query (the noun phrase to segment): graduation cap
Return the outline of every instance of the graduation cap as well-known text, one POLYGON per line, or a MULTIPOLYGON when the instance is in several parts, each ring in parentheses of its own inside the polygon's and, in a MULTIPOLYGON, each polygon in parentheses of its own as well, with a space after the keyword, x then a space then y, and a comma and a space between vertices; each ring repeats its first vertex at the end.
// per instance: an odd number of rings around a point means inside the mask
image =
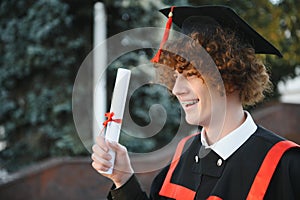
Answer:
POLYGON ((219 26, 223 28, 228 28, 236 32, 236 35, 243 41, 250 44, 254 49, 256 54, 273 54, 282 57, 282 55, 279 50, 275 47, 262 36, 257 32, 245 21, 240 17, 237 14, 234 10, 229 7, 223 6, 211 6, 189 7, 174 7, 173 7, 160 10, 161 13, 168 17, 168 20, 163 38, 159 49, 156 55, 151 61, 154 62, 158 62, 161 50, 164 44, 167 40, 169 35, 169 30, 172 23, 173 23, 180 27, 183 33, 186 34, 190 33, 194 30, 201 30, 202 27, 215 26, 219 26))

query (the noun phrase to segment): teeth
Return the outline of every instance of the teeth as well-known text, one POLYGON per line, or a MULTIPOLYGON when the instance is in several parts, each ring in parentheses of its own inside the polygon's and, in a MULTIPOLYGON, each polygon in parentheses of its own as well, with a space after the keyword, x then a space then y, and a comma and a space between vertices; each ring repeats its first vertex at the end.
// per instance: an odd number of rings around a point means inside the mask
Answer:
POLYGON ((181 102, 181 104, 185 106, 190 105, 191 105, 195 104, 199 102, 199 100, 191 100, 193 101, 189 101, 181 102))

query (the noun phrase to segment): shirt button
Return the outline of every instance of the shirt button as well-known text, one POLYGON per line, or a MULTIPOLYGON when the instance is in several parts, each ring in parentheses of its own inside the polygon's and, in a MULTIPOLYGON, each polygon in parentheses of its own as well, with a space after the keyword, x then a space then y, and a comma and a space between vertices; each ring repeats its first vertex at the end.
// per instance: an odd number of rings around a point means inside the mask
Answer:
POLYGON ((217 166, 221 166, 223 162, 222 159, 218 159, 217 162, 217 166))
POLYGON ((194 158, 195 158, 195 162, 198 163, 199 162, 199 158, 197 154, 194 158))

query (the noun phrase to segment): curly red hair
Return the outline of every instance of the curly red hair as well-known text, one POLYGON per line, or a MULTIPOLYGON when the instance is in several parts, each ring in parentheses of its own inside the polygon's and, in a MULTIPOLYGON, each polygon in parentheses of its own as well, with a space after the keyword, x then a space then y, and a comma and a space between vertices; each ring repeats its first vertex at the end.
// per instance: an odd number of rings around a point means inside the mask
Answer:
MULTIPOLYGON (((203 59, 202 55, 196 47, 199 44, 210 56, 218 70, 223 82, 226 94, 229 94, 235 91, 238 91, 240 95, 240 99, 243 105, 253 105, 263 100, 265 93, 271 91, 272 87, 267 70, 261 59, 258 59, 253 48, 248 44, 240 40, 240 37, 237 37, 233 31, 224 29, 217 27, 213 33, 210 31, 208 35, 206 32, 193 32, 189 35, 190 39, 184 38, 170 42, 166 44, 158 62, 157 66, 161 64, 181 73, 185 70, 187 70, 187 76, 192 75, 196 75, 206 81, 215 79, 216 77, 211 75, 207 70, 198 70, 207 64, 207 59, 203 59)), ((169 72, 165 73, 162 78, 165 80, 170 77, 169 72)), ((220 88, 219 84, 215 84, 216 89, 220 88)))

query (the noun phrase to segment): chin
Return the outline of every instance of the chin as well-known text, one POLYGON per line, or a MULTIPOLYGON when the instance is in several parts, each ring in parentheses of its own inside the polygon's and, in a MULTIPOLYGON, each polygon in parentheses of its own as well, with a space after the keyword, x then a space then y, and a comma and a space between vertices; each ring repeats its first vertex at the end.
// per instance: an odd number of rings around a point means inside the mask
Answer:
POLYGON ((191 125, 198 125, 196 126, 200 125, 200 121, 198 120, 195 119, 197 118, 190 118, 186 117, 186 122, 191 125))

